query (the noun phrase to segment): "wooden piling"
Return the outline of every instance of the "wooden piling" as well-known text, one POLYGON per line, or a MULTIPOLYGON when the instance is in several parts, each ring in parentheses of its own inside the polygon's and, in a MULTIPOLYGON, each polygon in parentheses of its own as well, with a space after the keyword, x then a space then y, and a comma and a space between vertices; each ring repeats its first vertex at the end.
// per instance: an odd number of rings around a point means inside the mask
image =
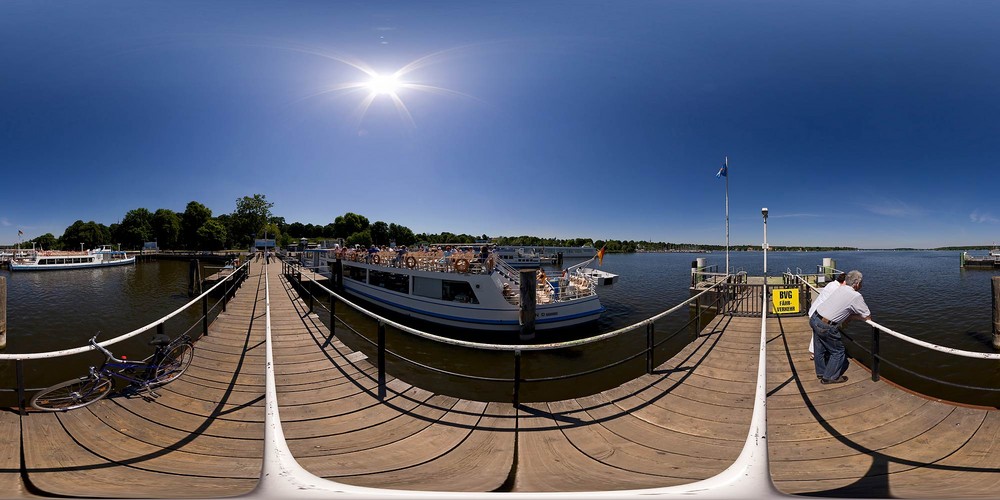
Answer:
POLYGON ((992 344, 995 350, 1000 350, 1000 276, 993 276, 991 280, 992 290, 992 309, 993 331, 992 344))
POLYGON ((524 269, 519 272, 520 312, 519 319, 521 340, 532 340, 535 336, 536 290, 537 282, 536 269, 524 269))
POLYGON ((189 297, 193 297, 202 293, 202 281, 200 264, 199 260, 196 259, 189 262, 189 297))
POLYGON ((6 277, 0 277, 0 350, 5 349, 7 344, 7 322, 6 318, 7 302, 7 288, 6 277))

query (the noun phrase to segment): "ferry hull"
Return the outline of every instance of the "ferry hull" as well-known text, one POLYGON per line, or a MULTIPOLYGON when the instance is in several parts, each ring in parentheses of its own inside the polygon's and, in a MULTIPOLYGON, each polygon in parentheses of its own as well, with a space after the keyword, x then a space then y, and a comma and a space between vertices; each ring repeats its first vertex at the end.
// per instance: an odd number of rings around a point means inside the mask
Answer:
POLYGON ((87 263, 59 264, 44 265, 30 264, 19 264, 12 261, 9 264, 11 271, 44 271, 95 268, 117 266, 131 264, 135 264, 135 257, 105 262, 87 263))
MULTIPOLYGON (((508 308, 478 307, 466 304, 452 305, 401 294, 366 284, 344 279, 345 290, 352 295, 400 314, 430 322, 458 328, 489 331, 508 331, 515 332, 519 330, 519 309, 513 305, 508 308)), ((536 307, 536 331, 542 331, 568 327, 596 321, 605 310, 596 295, 589 298, 567 304, 540 305, 536 307)))

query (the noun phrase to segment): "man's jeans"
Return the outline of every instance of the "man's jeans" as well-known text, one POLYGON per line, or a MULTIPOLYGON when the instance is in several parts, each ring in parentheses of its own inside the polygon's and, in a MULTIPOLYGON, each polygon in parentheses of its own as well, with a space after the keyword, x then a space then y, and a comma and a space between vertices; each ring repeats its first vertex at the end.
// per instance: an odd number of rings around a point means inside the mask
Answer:
POLYGON ((845 347, 843 343, 840 331, 837 327, 821 322, 819 314, 815 313, 810 317, 810 322, 814 335, 814 362, 817 376, 827 380, 836 380, 846 371, 848 364, 846 357, 845 347))

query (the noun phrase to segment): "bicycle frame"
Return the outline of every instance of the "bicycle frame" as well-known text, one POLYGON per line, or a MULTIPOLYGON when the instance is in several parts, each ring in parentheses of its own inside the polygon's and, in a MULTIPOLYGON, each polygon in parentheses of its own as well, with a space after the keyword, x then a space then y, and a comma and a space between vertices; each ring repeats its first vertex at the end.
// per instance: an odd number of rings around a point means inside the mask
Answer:
POLYGON ((189 341, 188 335, 183 335, 163 346, 157 346, 153 354, 140 361, 119 360, 107 349, 96 343, 96 336, 89 342, 106 355, 106 359, 99 369, 90 368, 91 376, 105 375, 112 379, 116 378, 127 381, 135 386, 148 387, 149 383, 153 382, 152 375, 162 360, 162 356, 180 343, 189 341), (137 377, 131 374, 137 373, 139 369, 143 370, 141 376, 137 377))

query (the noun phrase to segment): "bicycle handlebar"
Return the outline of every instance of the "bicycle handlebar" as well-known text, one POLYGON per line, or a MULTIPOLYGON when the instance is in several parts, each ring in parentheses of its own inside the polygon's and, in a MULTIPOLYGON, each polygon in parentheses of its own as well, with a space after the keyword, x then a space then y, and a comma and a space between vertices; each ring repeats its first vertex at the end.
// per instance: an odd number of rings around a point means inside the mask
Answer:
POLYGON ((102 346, 99 345, 96 341, 97 335, 91 338, 89 342, 94 348, 99 350, 103 352, 108 358, 114 358, 114 355, 108 350, 102 346))

